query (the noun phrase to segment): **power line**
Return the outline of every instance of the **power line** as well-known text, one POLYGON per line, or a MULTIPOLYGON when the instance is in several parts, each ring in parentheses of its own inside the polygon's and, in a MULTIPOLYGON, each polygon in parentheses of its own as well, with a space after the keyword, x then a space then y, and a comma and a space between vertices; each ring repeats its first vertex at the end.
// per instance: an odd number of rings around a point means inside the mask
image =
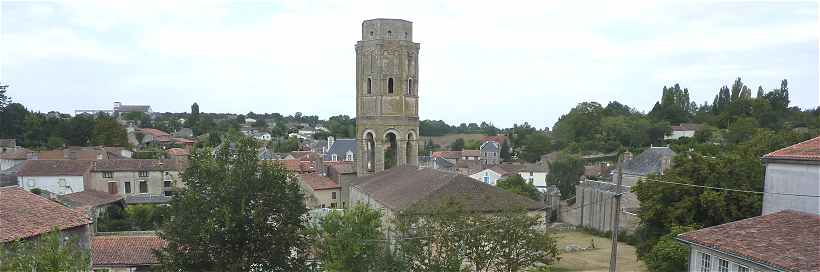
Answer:
MULTIPOLYGON (((709 189, 726 191, 748 193, 760 194, 781 195, 789 196, 808 197, 820 197, 820 195, 811 195, 801 194, 785 193, 769 192, 746 190, 720 187, 701 185, 682 183, 652 179, 641 178, 641 180, 649 181, 668 184, 680 185, 685 186, 702 188, 709 189)), ((624 186, 629 188, 631 186, 624 186)))

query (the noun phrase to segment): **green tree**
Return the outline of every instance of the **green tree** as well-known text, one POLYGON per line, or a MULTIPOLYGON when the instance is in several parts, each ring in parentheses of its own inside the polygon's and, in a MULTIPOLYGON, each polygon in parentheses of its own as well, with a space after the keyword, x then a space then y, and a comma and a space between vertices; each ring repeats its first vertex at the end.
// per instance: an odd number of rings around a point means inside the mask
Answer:
MULTIPOLYGON (((191 111, 190 116, 186 123, 186 127, 193 128, 191 129, 196 129, 198 123, 200 119, 200 111, 199 106, 196 102, 191 105, 191 111)), ((195 130, 194 135, 199 135, 195 130)))
POLYGON ((525 160, 532 163, 540 160, 541 156, 547 153, 551 150, 551 138, 542 133, 533 133, 528 135, 527 135, 523 144, 521 147, 520 157, 525 160))
POLYGON ((12 242, 9 246, 0 247, 0 271, 89 271, 91 262, 87 250, 82 249, 79 245, 79 237, 73 236, 67 240, 61 239, 59 230, 55 229, 48 233, 41 235, 38 239, 12 242))
POLYGON ((164 270, 173 271, 299 271, 304 268, 307 245, 305 226, 306 210, 299 184, 291 173, 277 164, 260 164, 257 157, 257 144, 251 139, 244 137, 227 141, 238 143, 232 147, 224 145, 214 153, 208 148, 194 152, 191 157, 190 166, 182 175, 187 187, 170 201, 168 220, 160 227, 159 235, 169 243, 157 254, 164 270))
POLYGON ((515 193, 520 195, 525 196, 534 200, 540 200, 540 193, 537 189, 532 182, 528 182, 523 178, 519 175, 514 175, 497 181, 496 186, 507 191, 515 193))
POLYGON ((463 150, 465 146, 465 142, 463 138, 459 138, 453 141, 449 146, 451 151, 461 151, 463 150))
POLYGON ((263 119, 259 119, 253 124, 251 125, 256 128, 261 128, 263 129, 268 127, 268 126, 267 122, 263 119))
POLYGON ((355 137, 356 131, 356 122, 355 118, 351 118, 346 115, 337 115, 329 118, 326 124, 326 128, 330 131, 330 135, 339 138, 351 138, 355 137))
POLYGON ((465 142, 463 149, 466 150, 477 150, 480 148, 481 144, 480 140, 470 139, 466 141, 465 142))
POLYGON ((12 102, 11 98, 6 95, 8 85, 2 85, 2 83, 0 83, 0 112, 2 112, 6 107, 8 105, 12 102))
POLYGON ((751 138, 755 131, 758 127, 758 123, 754 118, 748 117, 738 119, 729 126, 728 134, 727 132, 726 136, 726 140, 732 144, 736 144, 747 140, 751 138))
POLYGON ((652 271, 684 271, 687 269, 689 253, 689 247, 680 243, 674 239, 678 234, 696 230, 696 227, 688 226, 671 226, 671 232, 661 237, 646 257, 645 260, 648 268, 652 271))
POLYGON ((63 138, 55 136, 52 136, 48 137, 46 146, 50 149, 55 149, 62 148, 65 146, 65 142, 63 138))
POLYGON ((561 153, 557 159, 549 163, 549 168, 550 170, 547 176, 547 184, 552 185, 557 185, 563 199, 567 199, 575 196, 575 186, 578 182, 585 169, 583 160, 578 156, 561 153))
POLYGON ((101 114, 96 117, 94 129, 92 130, 91 141, 92 145, 115 146, 128 146, 127 133, 125 129, 114 119, 106 115, 101 114))
POLYGON ((508 141, 504 140, 501 145, 500 156, 503 162, 504 161, 511 161, 512 159, 510 147, 508 143, 508 141))
POLYGON ((353 272, 362 271, 378 271, 383 261, 386 247, 381 241, 383 239, 382 216, 381 212, 370 208, 362 204, 357 204, 349 209, 342 211, 333 211, 322 219, 316 228, 317 238, 315 243, 318 253, 318 257, 327 271, 353 272))

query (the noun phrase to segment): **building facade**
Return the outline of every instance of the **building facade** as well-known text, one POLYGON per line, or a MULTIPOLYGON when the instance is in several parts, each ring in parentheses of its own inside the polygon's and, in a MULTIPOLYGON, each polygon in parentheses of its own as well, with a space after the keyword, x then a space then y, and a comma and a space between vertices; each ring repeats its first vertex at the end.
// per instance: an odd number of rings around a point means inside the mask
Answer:
POLYGON ((820 192, 820 136, 810 140, 772 152, 763 156, 763 161, 765 165, 765 178, 764 191, 768 194, 764 194, 762 213, 764 215, 784 210, 795 210, 820 215, 820 197, 816 197, 820 192))
POLYGON ((185 160, 129 159, 131 160, 107 160, 94 162, 91 173, 91 189, 111 194, 124 196, 137 195, 172 196, 177 189, 185 187, 180 178, 180 174, 188 164, 185 160))
POLYGON ((362 22, 362 38, 356 45, 356 95, 357 153, 356 151, 357 171, 358 176, 369 175, 395 166, 408 165, 419 165, 417 156, 419 124, 418 111, 418 56, 420 44, 412 41, 412 22, 398 19, 373 19, 362 22))

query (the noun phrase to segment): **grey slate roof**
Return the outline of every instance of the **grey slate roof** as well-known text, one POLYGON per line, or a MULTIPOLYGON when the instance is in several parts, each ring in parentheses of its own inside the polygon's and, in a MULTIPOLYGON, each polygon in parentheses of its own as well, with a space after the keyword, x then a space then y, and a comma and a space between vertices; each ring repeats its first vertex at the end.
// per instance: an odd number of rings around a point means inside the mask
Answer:
POLYGON ((394 211, 418 211, 426 205, 435 205, 444 201, 454 201, 460 203, 466 211, 495 212, 511 208, 524 208, 530 210, 537 210, 542 208, 544 204, 525 197, 475 180, 465 175, 425 168, 419 169, 413 166, 401 166, 370 176, 362 177, 353 181, 354 187, 378 202, 394 211))
POLYGON ((337 155, 337 160, 344 160, 347 152, 351 151, 355 157, 357 150, 356 143, 356 139, 336 139, 324 156, 324 161, 331 161, 333 153, 337 155))
POLYGON ((444 158, 440 157, 433 157, 432 160, 434 161, 436 169, 447 168, 451 168, 455 166, 455 164, 448 160, 444 158))
POLYGON ((168 196, 157 195, 143 194, 136 194, 134 195, 127 195, 124 201, 128 204, 161 204, 168 203, 172 198, 168 196))
POLYGON ((500 150, 498 143, 497 143, 494 141, 485 141, 480 147, 481 152, 498 152, 499 148, 500 150))
POLYGON ((624 174, 628 174, 641 176, 645 176, 652 173, 659 173, 661 170, 662 159, 666 159, 670 160, 677 154, 668 147, 650 147, 649 149, 629 160, 624 163, 623 172, 624 174))

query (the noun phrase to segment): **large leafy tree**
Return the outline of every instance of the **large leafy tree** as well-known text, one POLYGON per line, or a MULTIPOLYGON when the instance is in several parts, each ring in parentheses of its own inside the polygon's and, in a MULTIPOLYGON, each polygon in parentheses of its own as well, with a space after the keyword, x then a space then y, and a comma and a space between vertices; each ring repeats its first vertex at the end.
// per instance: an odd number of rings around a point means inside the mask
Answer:
POLYGON ((305 225, 306 212, 300 187, 293 174, 277 164, 259 163, 256 152, 256 143, 251 139, 242 137, 231 141, 237 145, 224 145, 213 153, 209 148, 192 153, 190 166, 183 174, 183 180, 187 186, 170 202, 169 219, 160 228, 160 236, 168 242, 167 246, 157 253, 164 270, 171 271, 298 271, 304 269, 307 244, 305 225))
POLYGON ((0 248, 0 271, 90 271, 90 260, 88 251, 80 247, 78 237, 73 236, 66 240, 61 239, 60 232, 56 229, 48 233, 42 235, 37 239, 26 241, 19 241, 13 242, 0 248))
POLYGON ((547 153, 551 150, 551 138, 542 133, 532 133, 527 135, 524 141, 524 144, 521 149, 520 153, 520 157, 528 162, 535 162, 540 160, 541 156, 547 153))
POLYGON ((553 185, 557 185, 561 194, 562 199, 572 198, 575 194, 575 186, 578 182, 585 169, 583 160, 578 156, 562 153, 557 159, 549 163, 549 168, 550 170, 547 176, 547 184, 553 185))
POLYGON ((348 272, 367 271, 382 271, 384 258, 388 255, 384 241, 384 229, 382 225, 382 215, 380 211, 372 209, 362 204, 357 204, 349 209, 342 211, 333 211, 322 219, 315 229, 316 239, 314 244, 318 253, 318 257, 327 271, 344 271, 348 272))
POLYGON ((116 146, 128 146, 127 133, 125 129, 113 118, 104 114, 99 114, 96 118, 94 127, 92 131, 91 142, 93 145, 116 146))
POLYGON ((528 197, 534 200, 540 200, 540 194, 539 192, 532 182, 528 182, 518 174, 512 176, 502 179, 497 182, 496 186, 507 191, 511 192, 528 197))

